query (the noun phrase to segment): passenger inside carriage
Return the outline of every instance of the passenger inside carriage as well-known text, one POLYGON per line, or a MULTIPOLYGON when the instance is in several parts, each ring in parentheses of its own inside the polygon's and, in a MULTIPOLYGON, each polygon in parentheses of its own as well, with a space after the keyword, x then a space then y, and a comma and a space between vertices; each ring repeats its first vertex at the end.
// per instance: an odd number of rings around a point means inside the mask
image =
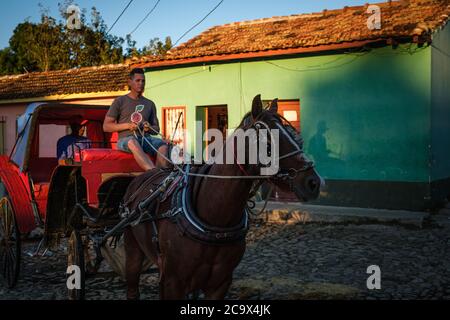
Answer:
POLYGON ((88 120, 83 120, 82 116, 74 116, 70 119, 69 123, 71 130, 70 134, 60 138, 57 142, 57 156, 58 160, 62 160, 67 159, 74 158, 74 154, 84 149, 88 149, 92 147, 92 143, 91 140, 84 136, 85 130, 85 126, 88 120))

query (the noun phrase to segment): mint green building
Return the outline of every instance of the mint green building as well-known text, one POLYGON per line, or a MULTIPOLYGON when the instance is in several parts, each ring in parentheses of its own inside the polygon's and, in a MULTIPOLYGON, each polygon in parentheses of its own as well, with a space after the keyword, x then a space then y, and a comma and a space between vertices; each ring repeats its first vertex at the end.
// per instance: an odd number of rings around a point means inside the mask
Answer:
POLYGON ((134 66, 145 67, 147 78, 146 96, 156 102, 163 130, 168 136, 178 113, 183 111, 182 124, 189 132, 190 139, 184 138, 187 147, 192 153, 204 145, 195 145, 195 120, 202 120, 204 127, 235 128, 250 109, 252 98, 259 93, 264 100, 280 99, 281 111, 300 129, 305 142, 305 153, 315 160, 317 169, 327 183, 327 188, 314 203, 334 205, 415 210, 424 210, 440 206, 450 193, 450 28, 447 24, 450 7, 448 1, 435 1, 429 0, 379 4, 381 11, 381 29, 369 30, 365 6, 347 8, 315 14, 273 18, 214 27, 174 49, 163 58, 142 60, 134 66), (399 10, 403 12, 402 19, 393 19, 399 10))

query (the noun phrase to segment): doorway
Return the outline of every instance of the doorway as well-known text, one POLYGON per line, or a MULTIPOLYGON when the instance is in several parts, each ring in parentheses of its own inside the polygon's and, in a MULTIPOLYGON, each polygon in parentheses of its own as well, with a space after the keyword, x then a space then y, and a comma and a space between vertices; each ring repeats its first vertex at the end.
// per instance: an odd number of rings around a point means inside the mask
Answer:
MULTIPOLYGON (((225 142, 226 136, 226 132, 228 128, 228 114, 227 105, 215 105, 211 106, 197 106, 197 121, 202 121, 202 134, 204 134, 207 130, 212 129, 217 129, 222 132, 223 138, 225 142)), ((208 145, 214 141, 214 139, 211 141, 202 141, 202 155, 205 150, 207 151, 208 145)), ((212 154, 213 157, 216 154, 212 154)), ((203 160, 208 160, 207 158, 203 160)), ((208 154, 206 151, 206 155, 208 154)))

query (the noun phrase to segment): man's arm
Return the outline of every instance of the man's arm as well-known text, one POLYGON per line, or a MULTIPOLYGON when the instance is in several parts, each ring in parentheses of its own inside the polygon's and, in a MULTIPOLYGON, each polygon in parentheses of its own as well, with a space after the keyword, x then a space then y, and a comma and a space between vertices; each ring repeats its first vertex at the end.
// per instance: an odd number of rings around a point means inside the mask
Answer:
POLYGON ((105 116, 105 117, 103 125, 103 131, 106 132, 118 132, 128 130, 134 131, 137 128, 136 124, 132 123, 124 123, 118 124, 115 118, 109 116, 105 116))
POLYGON ((118 132, 128 130, 134 130, 136 129, 136 125, 132 123, 122 123, 118 124, 117 121, 118 117, 120 113, 120 107, 122 103, 122 97, 119 97, 114 100, 107 113, 104 120, 103 127, 103 131, 106 132, 118 132))

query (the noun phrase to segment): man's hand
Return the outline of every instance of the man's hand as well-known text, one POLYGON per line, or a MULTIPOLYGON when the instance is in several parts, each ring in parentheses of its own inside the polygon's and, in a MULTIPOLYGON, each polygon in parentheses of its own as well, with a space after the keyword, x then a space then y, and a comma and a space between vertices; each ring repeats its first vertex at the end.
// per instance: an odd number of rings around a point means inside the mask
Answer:
POLYGON ((152 127, 148 121, 145 121, 143 124, 144 133, 145 132, 150 132, 152 134, 159 132, 157 131, 152 127))
POLYGON ((149 122, 145 121, 143 124, 144 133, 145 132, 147 132, 151 130, 151 126, 150 126, 149 122))
POLYGON ((129 123, 122 123, 118 124, 114 118, 107 116, 106 115, 103 125, 103 130, 106 132, 119 132, 127 130, 133 131, 137 130, 137 124, 131 122, 129 123))
POLYGON ((138 125, 132 122, 128 123, 128 130, 133 131, 137 130, 138 126, 138 125))

